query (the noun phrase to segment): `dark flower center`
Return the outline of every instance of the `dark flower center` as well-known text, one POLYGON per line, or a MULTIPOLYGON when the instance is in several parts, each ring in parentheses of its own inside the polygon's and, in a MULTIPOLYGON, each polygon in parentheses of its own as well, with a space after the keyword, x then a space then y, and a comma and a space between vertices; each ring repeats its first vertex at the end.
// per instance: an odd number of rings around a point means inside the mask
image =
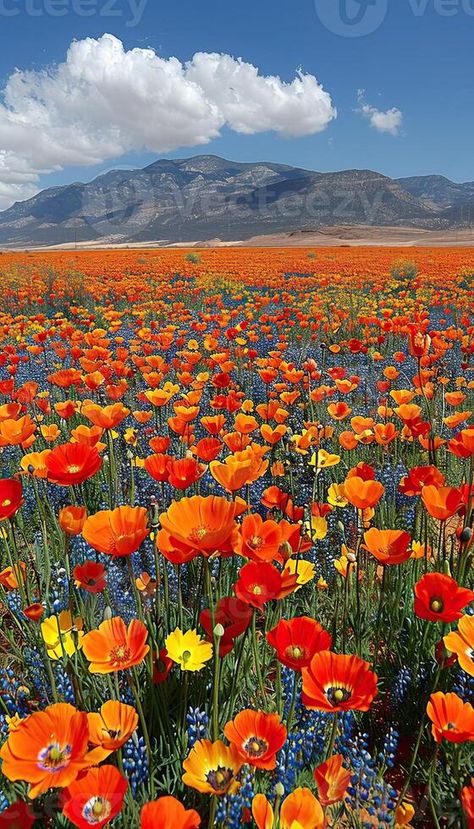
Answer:
POLYGON ((225 767, 218 766, 217 769, 209 771, 206 777, 206 779, 210 786, 217 792, 225 792, 227 789, 233 777, 233 770, 225 767))
POLYGON ((335 686, 327 689, 326 692, 326 696, 331 705, 336 706, 346 702, 350 699, 351 695, 351 691, 345 688, 335 686))
POLYGON ((258 758, 262 756, 267 752, 268 748, 268 743, 261 738, 255 736, 251 736, 243 745, 243 747, 248 756, 251 757, 258 758))

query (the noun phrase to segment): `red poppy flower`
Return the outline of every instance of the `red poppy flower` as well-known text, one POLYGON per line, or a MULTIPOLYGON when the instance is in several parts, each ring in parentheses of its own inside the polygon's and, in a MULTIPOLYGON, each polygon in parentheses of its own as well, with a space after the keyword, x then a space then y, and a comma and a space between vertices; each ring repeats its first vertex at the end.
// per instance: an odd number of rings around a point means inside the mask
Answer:
POLYGON ((474 600, 474 591, 459 586, 455 579, 447 575, 439 573, 428 573, 419 580, 415 586, 415 593, 414 608, 415 612, 420 618, 432 621, 452 622, 461 618, 463 609, 466 605, 474 600))
POLYGON ((38 621, 43 616, 44 610, 44 606, 36 601, 35 603, 31 604, 23 610, 24 615, 29 619, 33 621, 38 621))
POLYGON ((106 586, 106 571, 104 566, 97 562, 91 560, 87 560, 74 568, 73 575, 76 586, 81 588, 92 594, 102 592, 106 586))
POLYGON ((404 494, 410 496, 420 495, 424 486, 432 485, 437 487, 445 485, 445 478, 443 473, 434 466, 419 466, 410 469, 408 475, 401 479, 399 485, 399 490, 404 494))
POLYGON ((95 475, 102 465, 102 460, 96 448, 79 443, 67 443, 56 446, 47 457, 45 462, 48 479, 52 482, 64 486, 69 486, 81 483, 95 475))
POLYGON ((0 829, 31 829, 36 819, 29 806, 24 801, 16 801, 0 813, 0 829))
POLYGON ((14 478, 0 479, 0 520, 4 520, 13 517, 23 502, 22 495, 22 483, 14 478))
POLYGON ((302 616, 286 620, 280 620, 274 629, 267 633, 267 641, 276 651, 276 656, 281 663, 295 670, 299 671, 308 666, 315 653, 330 649, 332 644, 332 637, 318 622, 308 616, 302 616))
POLYGON ((214 437, 208 437, 200 440, 192 449, 193 453, 200 459, 206 462, 209 462, 215 459, 220 453, 222 451, 223 445, 221 441, 214 437))
POLYGON ((168 657, 166 648, 161 648, 158 655, 155 655, 153 666, 153 684, 159 684, 165 682, 174 664, 173 660, 168 657))
POLYGON ((252 611, 247 603, 242 601, 235 597, 223 597, 217 603, 214 614, 214 626, 210 609, 206 609, 201 612, 199 619, 201 625, 207 633, 209 641, 213 642, 214 638, 213 631, 213 627, 217 624, 221 624, 224 629, 224 634, 221 638, 219 651, 221 658, 231 651, 235 643, 235 639, 247 629, 251 621, 252 615, 252 611))
POLYGON ((327 650, 315 654, 309 666, 302 669, 302 702, 307 708, 332 712, 350 710, 356 710, 367 711, 377 693, 377 675, 371 670, 368 663, 356 656, 340 655, 327 650))
POLYGON ((276 753, 284 746, 287 736, 286 727, 282 724, 278 714, 268 714, 262 711, 248 709, 238 712, 233 721, 228 722, 224 728, 224 733, 229 742, 234 745, 246 763, 255 767, 267 770, 273 770, 276 765, 276 753))
POLYGON ((79 829, 88 829, 92 827, 100 829, 112 820, 121 810, 128 785, 127 781, 114 765, 103 765, 92 768, 79 775, 77 779, 66 789, 63 795, 65 802, 63 808, 63 815, 79 829))
MULTIPOLYGON (((280 598, 285 585, 283 581, 282 575, 278 569, 269 563, 263 562, 250 562, 241 568, 238 580, 234 586, 234 591, 237 597, 248 604, 261 609, 269 600, 280 598)), ((294 575, 294 582, 296 585, 297 574, 294 575)))

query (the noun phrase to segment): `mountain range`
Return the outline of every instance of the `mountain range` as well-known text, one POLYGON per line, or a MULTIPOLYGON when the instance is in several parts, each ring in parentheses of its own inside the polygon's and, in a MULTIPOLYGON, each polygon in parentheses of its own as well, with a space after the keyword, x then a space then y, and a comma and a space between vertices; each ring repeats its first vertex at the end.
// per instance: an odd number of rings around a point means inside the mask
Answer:
POLYGON ((230 161, 213 155, 201 155, 190 158, 173 160, 161 159, 142 169, 110 171, 88 183, 77 183, 49 188, 0 212, 0 246, 21 247, 88 242, 106 243, 181 242, 201 240, 245 240, 252 236, 293 231, 308 231, 334 225, 409 227, 437 230, 468 228, 474 223, 474 182, 455 183, 442 176, 434 175, 393 179, 371 170, 353 170, 325 173, 268 162, 244 163, 230 161))

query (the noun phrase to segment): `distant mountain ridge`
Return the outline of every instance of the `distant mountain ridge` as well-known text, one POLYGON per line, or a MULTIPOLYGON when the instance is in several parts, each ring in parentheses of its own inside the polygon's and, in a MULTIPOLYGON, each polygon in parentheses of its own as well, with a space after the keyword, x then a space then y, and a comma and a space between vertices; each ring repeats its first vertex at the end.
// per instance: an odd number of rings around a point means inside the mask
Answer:
POLYGON ((368 169, 323 173, 270 162, 247 163, 230 161, 213 155, 199 155, 183 159, 161 159, 142 169, 113 170, 87 183, 77 183, 46 189, 26 201, 16 203, 0 214, 0 245, 16 247, 80 242, 123 243, 154 241, 182 242, 213 239, 244 240, 254 236, 298 230, 313 230, 334 224, 410 227, 438 230, 470 227, 474 221, 474 182, 457 184, 442 176, 423 176, 393 179, 368 169))

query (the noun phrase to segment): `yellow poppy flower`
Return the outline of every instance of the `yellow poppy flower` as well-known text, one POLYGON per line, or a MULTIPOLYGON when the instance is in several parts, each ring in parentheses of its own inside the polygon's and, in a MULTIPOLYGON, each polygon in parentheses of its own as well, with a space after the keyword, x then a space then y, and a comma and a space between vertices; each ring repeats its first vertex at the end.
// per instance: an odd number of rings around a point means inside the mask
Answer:
POLYGON ((298 561, 295 559, 290 559, 286 562, 284 570, 292 575, 297 574, 297 585, 295 589, 295 592, 314 578, 315 574, 315 565, 311 562, 301 559, 298 561))
POLYGON ((327 502, 332 506, 342 508, 346 507, 348 503, 345 492, 344 484, 340 483, 341 484, 335 483, 329 487, 328 492, 327 502))
POLYGON ((54 660, 58 660, 66 656, 72 656, 76 651, 82 647, 83 631, 82 633, 83 621, 80 617, 73 618, 71 611, 63 611, 58 615, 53 615, 44 620, 41 624, 41 630, 44 642, 45 642, 48 656, 54 660))
POLYGON ((204 666, 204 664, 212 658, 213 648, 212 644, 202 639, 195 629, 184 632, 177 627, 167 638, 165 642, 168 657, 174 662, 180 665, 181 670, 190 671, 200 671, 204 666))
POLYGON ((313 466, 319 469, 330 467, 337 465, 341 460, 340 456, 336 454, 332 454, 323 449, 320 449, 312 455, 310 462, 310 466, 313 466))

